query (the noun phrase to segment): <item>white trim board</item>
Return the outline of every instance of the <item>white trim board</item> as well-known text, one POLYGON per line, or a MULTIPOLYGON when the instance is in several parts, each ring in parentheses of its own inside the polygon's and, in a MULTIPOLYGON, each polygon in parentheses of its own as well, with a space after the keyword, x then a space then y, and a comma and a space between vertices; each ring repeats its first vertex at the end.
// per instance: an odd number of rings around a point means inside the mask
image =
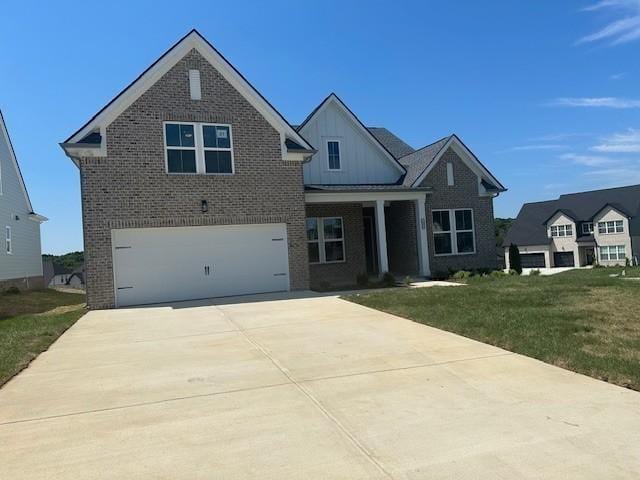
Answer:
POLYGON ((193 49, 197 51, 264 117, 281 135, 281 145, 284 159, 286 155, 285 139, 288 137, 310 150, 314 149, 275 109, 210 43, 194 29, 173 46, 139 77, 127 87, 88 122, 69 138, 65 143, 76 143, 90 133, 99 129, 103 137, 103 143, 106 142, 106 127, 120 115, 136 100, 153 85, 179 61, 193 49))
MULTIPOLYGON (((33 208, 18 164, 16 155, 8 133, 2 111, 0 111, 0 132, 6 143, 9 153, 10 161, 13 165, 23 193, 29 212, 33 212, 33 208)), ((0 185, 0 195, 4 194, 1 186, 0 185)), ((1 175, 0 177, 0 181, 4 181, 1 175)))
POLYGON ((322 192, 309 192, 305 193, 305 203, 333 203, 356 202, 369 202, 378 200, 389 201, 416 200, 426 201, 427 192, 400 192, 322 192))

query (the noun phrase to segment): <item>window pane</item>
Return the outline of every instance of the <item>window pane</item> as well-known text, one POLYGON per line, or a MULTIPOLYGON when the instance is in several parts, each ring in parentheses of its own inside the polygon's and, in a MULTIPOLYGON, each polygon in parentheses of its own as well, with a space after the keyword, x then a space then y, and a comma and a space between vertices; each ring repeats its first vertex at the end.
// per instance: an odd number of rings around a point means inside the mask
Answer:
POLYGON ((324 237, 326 240, 335 239, 342 239, 343 237, 342 220, 339 218, 334 218, 332 219, 324 219, 324 237))
POLYGON ((205 151, 205 168, 206 173, 232 173, 231 152, 227 151, 205 151))
POLYGON ((572 225, 567 225, 566 227, 565 225, 566 236, 571 236, 573 235, 572 230, 572 225))
POLYGON ((434 233, 435 254, 447 254, 452 253, 451 234, 447 233, 434 233))
POLYGON ((315 218, 307 218, 306 220, 307 240, 318 240, 318 232, 317 219, 315 218))
POLYGON ((229 127, 225 126, 203 126, 203 132, 204 148, 230 148, 230 136, 229 127))
POLYGON ((473 232, 462 232, 457 234, 457 247, 458 253, 469 253, 474 251, 473 236, 473 232))
POLYGON ((195 151, 191 150, 177 150, 171 149, 167 151, 168 161, 168 171, 172 173, 196 173, 195 151))
POLYGON ((339 142, 333 141, 329 141, 327 144, 328 151, 329 169, 340 170, 340 161, 339 142))
POLYGON ((317 243, 308 243, 309 262, 312 263, 319 263, 320 259, 319 254, 319 244, 317 243))
POLYGON ((456 230, 472 230, 472 214, 471 210, 457 210, 455 212, 456 230))
POLYGON ((623 231, 623 221, 616 221, 615 227, 616 233, 622 233, 623 231))
POLYGON ((600 234, 602 234, 606 233, 606 229, 605 224, 606 223, 600 222, 598 224, 598 230, 600 234))
POLYGON ((180 136, 179 125, 175 124, 165 124, 166 138, 166 146, 180 146, 180 136))
POLYGON ((325 257, 327 262, 340 261, 344 260, 343 243, 342 241, 335 241, 331 242, 325 242, 325 257))
POLYGON ((194 129, 193 125, 180 125, 180 132, 181 146, 190 147, 194 147, 194 129))
POLYGON ((434 211, 432 215, 433 216, 434 232, 450 231, 450 226, 449 211, 434 211))

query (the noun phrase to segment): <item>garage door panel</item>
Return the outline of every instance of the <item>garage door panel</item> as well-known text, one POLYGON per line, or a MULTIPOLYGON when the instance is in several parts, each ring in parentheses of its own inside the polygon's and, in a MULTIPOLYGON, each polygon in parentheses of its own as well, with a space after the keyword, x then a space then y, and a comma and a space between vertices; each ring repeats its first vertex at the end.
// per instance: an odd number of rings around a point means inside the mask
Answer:
POLYGON ((114 276, 116 287, 117 302, 118 306, 277 291, 289 290, 288 249, 285 224, 271 224, 266 225, 255 225, 130 229, 113 231, 114 276))
POLYGON ((545 260, 544 253, 530 253, 528 254, 521 254, 521 264, 523 268, 545 268, 545 260))
POLYGON ((574 252, 554 252, 554 267, 571 267, 575 266, 574 252))

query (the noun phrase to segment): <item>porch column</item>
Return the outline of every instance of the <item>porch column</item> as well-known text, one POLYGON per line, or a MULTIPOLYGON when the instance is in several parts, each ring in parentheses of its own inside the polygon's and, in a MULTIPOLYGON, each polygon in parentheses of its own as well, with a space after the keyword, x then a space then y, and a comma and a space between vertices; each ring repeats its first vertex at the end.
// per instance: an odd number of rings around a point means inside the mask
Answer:
POLYGON ((430 276, 430 270, 428 248, 427 230, 426 225, 427 225, 425 203, 425 199, 423 198, 415 201, 417 241, 417 245, 419 266, 419 274, 426 277, 430 276))
POLYGON ((384 200, 377 199, 375 204, 376 218, 376 227, 378 250, 378 262, 380 275, 389 271, 388 261, 387 244, 386 230, 384 206, 384 200))

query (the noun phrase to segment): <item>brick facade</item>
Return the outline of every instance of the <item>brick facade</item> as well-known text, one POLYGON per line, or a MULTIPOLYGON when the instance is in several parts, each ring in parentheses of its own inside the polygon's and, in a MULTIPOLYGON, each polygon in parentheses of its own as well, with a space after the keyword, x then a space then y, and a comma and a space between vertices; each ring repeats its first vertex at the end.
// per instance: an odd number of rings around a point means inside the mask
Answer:
POLYGON ((345 262, 338 263, 310 265, 310 280, 311 288, 322 288, 324 281, 331 286, 352 286, 356 284, 356 277, 360 274, 366 274, 366 262, 364 240, 364 232, 362 204, 355 204, 341 203, 339 204, 309 204, 306 208, 307 217, 342 217, 343 221, 345 248, 345 262))
POLYGON ((428 228, 429 251, 431 272, 433 276, 459 270, 486 269, 497 269, 497 260, 494 223, 493 200, 492 196, 479 196, 479 190, 478 177, 460 158, 453 150, 449 149, 426 177, 420 186, 428 186, 433 188, 433 192, 427 196, 426 209, 428 228), (476 254, 462 255, 434 256, 434 247, 432 209, 455 209, 458 208, 473 208, 476 249, 476 254), (455 181, 453 186, 447 186, 447 163, 452 163, 455 181))
POLYGON ((261 223, 287 223, 291 289, 306 289, 309 285, 302 167, 299 163, 283 162, 279 134, 197 51, 192 50, 106 128, 107 158, 84 158, 80 160, 88 305, 92 308, 111 308, 115 303, 111 242, 111 229, 126 228, 261 223), (225 123, 232 125, 235 174, 225 176, 166 173, 163 128, 163 121, 183 121, 225 123), (200 69, 202 100, 190 100, 188 69, 200 69), (201 200, 206 200, 209 208, 207 213, 201 213, 201 200))

